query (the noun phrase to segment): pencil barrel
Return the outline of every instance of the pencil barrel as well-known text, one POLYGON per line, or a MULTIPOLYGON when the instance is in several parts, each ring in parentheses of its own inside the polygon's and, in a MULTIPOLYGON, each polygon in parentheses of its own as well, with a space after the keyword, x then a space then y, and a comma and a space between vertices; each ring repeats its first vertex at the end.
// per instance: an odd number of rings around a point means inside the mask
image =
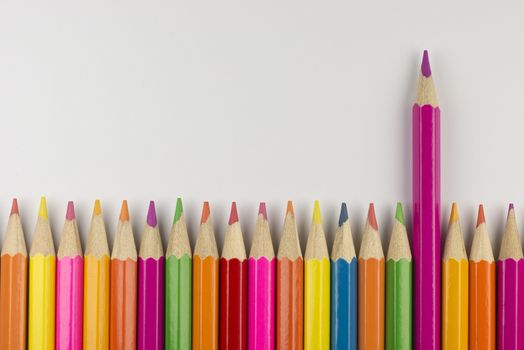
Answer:
POLYGON ((108 255, 104 255, 99 258, 90 255, 86 255, 84 259, 84 314, 83 337, 83 350, 103 350, 109 348, 109 303, 110 263, 108 255))
POLYGON ((28 342, 28 349, 49 350, 54 350, 55 346, 55 288, 56 266, 56 260, 55 256, 47 256, 37 255, 29 258, 29 309, 28 342))
POLYGON ((13 256, 7 254, 3 254, 0 260, 0 308, 0 349, 26 350, 26 319, 27 305, 27 257, 22 254, 17 254, 13 256))
POLYGON ((164 349, 164 288, 165 258, 161 257, 158 259, 148 258, 144 259, 139 256, 138 264, 138 350, 159 350, 164 349))
POLYGON ((295 260, 290 260, 287 258, 277 259, 276 276, 276 350, 297 350, 303 348, 303 303, 304 293, 303 276, 304 266, 302 257, 295 260))
POLYGON ((355 257, 349 262, 344 259, 339 259, 331 262, 331 327, 331 350, 357 350, 357 333, 358 303, 357 297, 358 293, 357 286, 358 281, 357 260, 355 257))
POLYGON ((248 267, 247 260, 229 259, 220 258, 220 291, 219 295, 221 308, 220 313, 220 350, 243 350, 247 348, 247 274, 248 267))
POLYGON ((274 338, 275 325, 275 259, 268 259, 264 257, 257 258, 249 258, 248 263, 248 332, 249 336, 248 341, 248 348, 256 350, 273 350, 275 347, 275 336, 274 338))
POLYGON ((460 260, 450 259, 443 263, 442 280, 442 284, 443 288, 442 295, 443 310, 442 315, 442 350, 449 350, 453 349, 460 350, 468 350, 468 314, 469 316, 468 303, 469 294, 468 287, 469 279, 468 275, 469 271, 469 262, 465 259, 460 260))
POLYGON ((440 277, 441 255, 440 228, 440 108, 429 105, 420 106, 415 104, 412 111, 413 119, 413 177, 413 228, 414 296, 414 349, 419 350, 440 350, 440 277))
POLYGON ((56 350, 82 350, 83 304, 84 262, 80 255, 73 258, 69 257, 58 258, 57 262, 56 279, 56 333, 55 338, 56 346, 56 350))
POLYGON ((217 257, 208 256, 203 259, 197 255, 193 259, 193 316, 192 321, 193 325, 192 329, 193 349, 202 349, 214 350, 218 349, 218 329, 219 307, 219 282, 219 265, 217 257))
POLYGON ((386 320, 385 338, 386 342, 386 350, 408 350, 412 349, 412 262, 405 259, 395 260, 390 259, 386 263, 386 310, 385 314, 386 320))
POLYGON ((524 348, 524 259, 519 259, 516 261, 512 259, 506 259, 497 262, 497 341, 499 350, 518 349, 524 348))
POLYGON ((330 262, 328 257, 323 259, 310 259, 305 261, 305 296, 304 319, 304 350, 325 350, 329 349, 330 339, 330 262))
POLYGON ((166 303, 165 326, 166 332, 165 337, 166 341, 165 350, 187 350, 191 349, 191 295, 192 273, 192 262, 189 256, 185 255, 180 258, 171 255, 166 261, 166 303))
POLYGON ((110 350, 132 350, 136 349, 136 338, 137 334, 136 330, 137 318, 137 262, 132 259, 121 260, 119 259, 111 259, 111 266, 110 323, 110 350))
POLYGON ((482 261, 477 262, 469 261, 469 301, 470 305, 469 346, 469 350, 494 350, 496 347, 496 265, 494 262, 482 261))
POLYGON ((359 305, 358 315, 359 321, 359 330, 358 341, 360 350, 380 350, 384 348, 384 323, 385 281, 385 263, 383 259, 368 258, 370 259, 358 259, 358 281, 359 291, 358 295, 359 305))

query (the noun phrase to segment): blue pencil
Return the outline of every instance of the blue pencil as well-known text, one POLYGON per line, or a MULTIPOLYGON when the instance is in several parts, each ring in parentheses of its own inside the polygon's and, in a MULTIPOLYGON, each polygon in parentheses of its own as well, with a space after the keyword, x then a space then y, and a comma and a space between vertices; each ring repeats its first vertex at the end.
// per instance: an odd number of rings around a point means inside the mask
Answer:
POLYGON ((349 223, 346 203, 342 203, 339 221, 331 256, 331 279, 332 283, 331 294, 331 350, 357 350, 357 274, 357 260, 349 223))

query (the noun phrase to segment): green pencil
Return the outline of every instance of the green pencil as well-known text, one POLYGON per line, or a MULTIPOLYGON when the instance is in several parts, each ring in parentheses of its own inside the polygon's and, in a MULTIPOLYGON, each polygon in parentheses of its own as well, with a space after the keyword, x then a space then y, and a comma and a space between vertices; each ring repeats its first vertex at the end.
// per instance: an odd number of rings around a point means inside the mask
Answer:
POLYGON ((165 315, 165 350, 191 350, 191 314, 192 306, 191 302, 192 270, 192 258, 181 198, 177 198, 177 202, 173 224, 169 239, 166 255, 166 289, 165 300, 166 304, 165 315))
POLYGON ((385 329, 386 350, 407 350, 412 349, 412 258, 406 229, 404 222, 403 212, 401 203, 397 203, 396 213, 387 256, 386 267, 386 331, 385 329))

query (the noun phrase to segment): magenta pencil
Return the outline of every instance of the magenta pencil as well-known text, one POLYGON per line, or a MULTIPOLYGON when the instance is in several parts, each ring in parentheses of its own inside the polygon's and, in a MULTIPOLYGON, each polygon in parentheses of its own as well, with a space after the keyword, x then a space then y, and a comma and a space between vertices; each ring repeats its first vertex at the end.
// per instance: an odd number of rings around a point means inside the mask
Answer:
POLYGON ((517 228, 513 205, 510 203, 508 214, 507 221, 501 245, 497 267, 497 298, 498 302, 497 337, 499 350, 512 350, 524 348, 524 258, 517 228))
POLYGON ((248 348, 256 350, 270 350, 275 349, 275 257, 267 218, 266 203, 260 203, 258 216, 255 231, 248 262, 248 348))
POLYGON ((154 202, 150 201, 147 220, 142 238, 138 261, 138 350, 164 350, 164 289, 165 267, 165 259, 159 230, 154 202))
POLYGON ((414 350, 440 350, 440 261, 441 257, 440 236, 440 112, 433 83, 427 50, 424 52, 416 99, 412 110, 413 140, 413 220, 414 302, 413 306, 414 312, 414 350))
POLYGON ((82 341, 83 311, 83 273, 84 265, 82 251, 77 227, 73 201, 68 202, 66 217, 57 256, 56 277, 56 301, 55 350, 81 350, 83 345, 82 341))

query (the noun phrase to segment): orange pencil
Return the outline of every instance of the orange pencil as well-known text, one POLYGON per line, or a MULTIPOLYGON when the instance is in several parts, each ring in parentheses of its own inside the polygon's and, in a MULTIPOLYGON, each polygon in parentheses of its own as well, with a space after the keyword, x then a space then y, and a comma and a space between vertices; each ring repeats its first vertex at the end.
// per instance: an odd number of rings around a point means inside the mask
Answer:
POLYGON ((0 306, 0 349, 19 350, 26 350, 27 293, 27 275, 28 271, 27 256, 27 251, 18 208, 17 200, 13 199, 11 211, 1 255, 0 306))
POLYGON ((218 303, 219 257, 210 213, 209 202, 204 202, 201 219, 200 229, 195 248, 193 260, 193 328, 192 326, 193 349, 197 350, 214 350, 218 349, 218 325, 219 307, 218 303))
POLYGON ((110 275, 111 279, 110 298, 110 350, 131 350, 136 348, 137 300, 137 252, 129 216, 127 201, 123 200, 111 258, 111 270, 110 275))
POLYGON ((385 261, 377 224, 373 202, 369 207, 368 216, 363 235, 358 262, 358 287, 359 291, 358 296, 358 325, 359 329, 358 344, 360 350, 379 350, 384 349, 384 326, 385 278, 385 261))
POLYGON ((469 350, 494 350, 496 347, 496 266, 493 253, 486 226, 483 205, 480 205, 479 208, 476 228, 471 249, 469 265, 469 287, 470 299, 469 312, 470 316, 469 339, 469 350))

